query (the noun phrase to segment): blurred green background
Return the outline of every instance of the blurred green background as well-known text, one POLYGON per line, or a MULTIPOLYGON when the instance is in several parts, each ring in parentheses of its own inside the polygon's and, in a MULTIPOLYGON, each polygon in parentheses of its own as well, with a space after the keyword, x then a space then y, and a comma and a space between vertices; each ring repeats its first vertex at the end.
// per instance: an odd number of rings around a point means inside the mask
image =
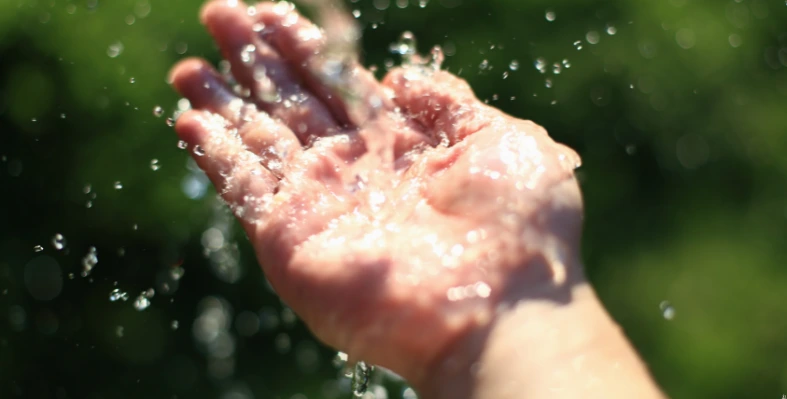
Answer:
MULTIPOLYGON (((387 49, 405 29, 415 33, 422 52, 441 44, 448 56, 444 67, 468 79, 480 97, 510 113, 543 124, 557 140, 576 148, 585 161, 579 173, 587 205, 584 254, 587 270, 604 303, 626 331, 668 394, 675 398, 780 398, 787 390, 787 18, 785 0, 532 0, 430 0, 358 0, 347 5, 360 12, 365 62, 379 66, 381 76, 394 58, 387 49)), ((188 161, 166 119, 178 110, 178 99, 165 82, 168 67, 185 56, 202 56, 218 63, 217 49, 197 21, 198 0, 0 0, 0 353, 0 398, 348 398, 347 382, 331 362, 334 352, 319 345, 268 287, 245 241, 201 174, 188 161), (99 261, 88 277, 79 275, 92 246, 99 261), (51 241, 56 234, 64 235, 66 247, 58 251, 51 241), (109 300, 113 289, 129 299, 109 300), (153 115, 156 105, 165 109, 165 116, 153 115), (138 296, 153 287, 153 297, 138 296)), ((402 397, 402 385, 388 380, 388 398, 402 397)))

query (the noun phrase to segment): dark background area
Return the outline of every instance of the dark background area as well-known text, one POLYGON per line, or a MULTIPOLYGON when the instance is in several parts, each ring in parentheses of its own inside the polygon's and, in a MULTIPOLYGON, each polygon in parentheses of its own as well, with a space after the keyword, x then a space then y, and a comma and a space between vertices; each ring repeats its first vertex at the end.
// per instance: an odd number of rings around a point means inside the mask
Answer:
MULTIPOLYGON (((610 312, 619 321, 668 394, 675 398, 780 398, 787 390, 787 9, 784 0, 607 0, 430 0, 423 8, 415 1, 360 0, 346 5, 360 12, 365 63, 378 65, 382 77, 387 60, 398 61, 387 49, 405 29, 414 32, 423 53, 440 44, 448 54, 444 67, 470 81, 479 97, 509 113, 544 125, 555 139, 576 148, 585 162, 578 172, 586 200, 584 258, 588 274, 610 312)), ((199 0, 0 0, 0 398, 348 398, 347 381, 331 362, 335 352, 320 346, 267 286, 248 245, 199 172, 190 165, 166 119, 178 110, 178 98, 165 82, 169 67, 185 56, 203 56, 218 63, 218 51, 197 20, 199 0), (86 278, 80 275, 92 246, 99 262, 86 278), (146 309, 134 307, 141 292, 155 289, 146 309), (58 251, 51 242, 56 233, 65 236, 66 247, 58 251), (129 299, 109 300, 115 288, 129 299), (166 110, 164 116, 153 115, 156 105, 166 110)), ((402 397, 404 386, 388 377, 388 398, 402 397)))

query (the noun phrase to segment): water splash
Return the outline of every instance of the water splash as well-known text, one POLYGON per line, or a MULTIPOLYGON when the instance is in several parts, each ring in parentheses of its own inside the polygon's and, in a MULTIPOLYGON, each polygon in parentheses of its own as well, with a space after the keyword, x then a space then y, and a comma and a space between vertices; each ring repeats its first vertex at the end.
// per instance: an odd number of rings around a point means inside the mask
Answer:
POLYGON ((155 294, 153 287, 147 290, 140 293, 136 298, 133 305, 137 311, 142 311, 148 308, 151 304, 150 300, 155 294))
POLYGON ((547 71, 548 65, 547 60, 542 57, 538 57, 534 62, 534 66, 541 74, 545 74, 547 71))
POLYGON ((138 311, 142 311, 146 309, 150 306, 150 302, 149 299, 142 294, 140 294, 135 300, 133 306, 134 304, 134 308, 138 311))
POLYGON ((111 291, 109 295, 109 299, 111 302, 115 302, 119 300, 126 301, 128 300, 128 293, 124 292, 117 288, 111 291))
POLYGON ((97 251, 95 247, 90 247, 88 252, 82 260, 82 266, 83 270, 81 274, 83 278, 89 276, 92 270, 98 263, 97 251))
POLYGON ((66 241, 63 235, 59 233, 58 233, 53 236, 51 242, 54 249, 59 251, 64 249, 66 245, 66 241))
POLYGON ((366 393, 370 385, 372 372, 374 371, 374 366, 370 366, 365 363, 366 362, 360 361, 355 364, 352 379, 352 388, 354 396, 361 397, 366 393))

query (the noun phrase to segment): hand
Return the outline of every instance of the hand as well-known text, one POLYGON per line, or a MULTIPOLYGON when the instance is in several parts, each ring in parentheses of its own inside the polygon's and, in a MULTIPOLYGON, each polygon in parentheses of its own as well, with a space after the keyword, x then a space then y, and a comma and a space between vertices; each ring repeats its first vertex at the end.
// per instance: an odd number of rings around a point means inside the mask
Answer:
POLYGON ((320 339, 358 359, 386 366, 414 382, 427 378, 435 363, 442 361, 455 343, 491 324, 500 310, 525 297, 565 301, 572 285, 584 281, 577 261, 581 219, 581 196, 572 170, 580 163, 574 151, 554 142, 540 126, 507 115, 478 101, 464 80, 419 64, 392 70, 381 83, 354 61, 336 57, 324 32, 299 15, 286 3, 261 3, 250 8, 237 1, 213 1, 204 6, 202 20, 229 61, 237 88, 202 60, 188 59, 177 65, 170 76, 174 85, 194 107, 179 118, 175 129, 243 225, 257 253, 258 259, 275 290, 320 339), (341 66, 339 74, 328 76, 337 64, 341 66))

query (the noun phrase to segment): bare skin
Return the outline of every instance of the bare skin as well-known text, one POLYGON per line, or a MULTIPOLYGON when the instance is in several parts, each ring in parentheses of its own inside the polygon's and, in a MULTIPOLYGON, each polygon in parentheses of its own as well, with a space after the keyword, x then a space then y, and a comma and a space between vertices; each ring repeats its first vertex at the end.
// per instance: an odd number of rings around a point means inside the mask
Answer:
POLYGON ((319 339, 357 359, 384 366, 406 377, 425 398, 462 398, 621 397, 661 397, 640 361, 597 300, 582 273, 578 253, 583 202, 573 172, 580 159, 571 149, 554 142, 540 125, 506 115, 478 101, 467 84, 451 74, 419 66, 393 69, 381 83, 355 62, 345 63, 342 76, 357 95, 355 100, 343 94, 320 73, 330 62, 326 35, 286 4, 263 2, 251 7, 236 1, 209 1, 200 16, 230 63, 237 90, 203 60, 184 59, 170 73, 174 87, 190 100, 193 108, 178 119, 176 130, 245 228, 261 265, 279 296, 295 310, 319 339))

